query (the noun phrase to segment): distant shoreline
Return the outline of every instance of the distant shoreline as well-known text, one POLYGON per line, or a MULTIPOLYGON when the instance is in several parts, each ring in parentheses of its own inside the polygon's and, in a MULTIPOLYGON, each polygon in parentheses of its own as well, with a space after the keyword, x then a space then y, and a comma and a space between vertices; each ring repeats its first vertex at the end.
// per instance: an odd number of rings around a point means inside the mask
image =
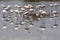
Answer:
POLYGON ((15 1, 26 2, 60 2, 60 0, 0 0, 0 2, 5 1, 15 1))

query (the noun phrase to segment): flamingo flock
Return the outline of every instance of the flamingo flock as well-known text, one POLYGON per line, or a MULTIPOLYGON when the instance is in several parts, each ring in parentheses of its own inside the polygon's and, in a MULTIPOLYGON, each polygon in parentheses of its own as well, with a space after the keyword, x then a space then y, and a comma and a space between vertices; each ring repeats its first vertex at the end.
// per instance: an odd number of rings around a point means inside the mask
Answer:
POLYGON ((2 9, 2 16, 1 16, 1 19, 4 23, 2 27, 3 30, 7 29, 8 27, 7 27, 7 23, 9 23, 11 26, 14 26, 14 28, 16 30, 20 29, 23 25, 26 25, 26 27, 24 28, 24 31, 27 31, 27 32, 30 31, 30 27, 34 27, 34 23, 32 22, 37 21, 38 22, 38 21, 41 21, 41 23, 38 29, 39 31, 45 31, 48 28, 45 26, 45 18, 48 17, 49 19, 54 19, 54 25, 53 26, 51 26, 51 28, 56 28, 59 25, 57 24, 57 19, 55 19, 59 17, 59 13, 58 13, 57 9, 60 6, 56 3, 48 5, 51 7, 50 13, 47 12, 46 10, 43 9, 46 7, 46 5, 38 4, 39 5, 33 6, 32 4, 27 4, 27 5, 25 5, 22 8, 21 5, 18 5, 16 4, 14 5, 14 9, 11 7, 11 5, 7 5, 6 7, 4 4, 1 4, 1 9, 2 9), (52 8, 55 8, 55 10, 52 9, 52 8), (29 27, 28 24, 29 24, 29 27), (37 20, 39 20, 37 21, 37 20), (44 20, 44 21, 43 20, 44 20))

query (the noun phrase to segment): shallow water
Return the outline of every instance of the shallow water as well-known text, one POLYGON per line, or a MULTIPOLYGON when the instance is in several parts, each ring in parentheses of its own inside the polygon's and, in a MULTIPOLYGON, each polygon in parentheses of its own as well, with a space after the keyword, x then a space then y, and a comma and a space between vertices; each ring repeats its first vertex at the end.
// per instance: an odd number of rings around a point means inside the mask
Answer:
MULTIPOLYGON (((50 29, 50 28, 54 23, 54 19, 50 20, 48 19, 50 18, 45 18, 46 27, 48 27, 48 31, 47 29, 44 33, 43 31, 43 34, 42 34, 36 30, 39 28, 39 27, 41 23, 39 22, 41 21, 35 22, 34 23, 35 25, 33 29, 32 27, 31 31, 30 29, 31 33, 28 33, 24 32, 24 29, 26 25, 22 27, 22 28, 17 31, 14 31, 13 27, 12 27, 8 24, 7 24, 9 28, 5 30, 2 30, 1 28, 3 24, 3 23, 0 19, 0 40, 59 40, 60 39, 60 16, 57 20, 58 25, 59 23, 59 27, 56 28, 58 29, 50 29)), ((47 2, 25 2, 15 1, 3 2, 4 1, 0 2, 1 5, 2 3, 6 5, 10 5, 9 4, 14 8, 15 3, 16 4, 20 4, 21 6, 25 6, 24 5, 29 3, 30 4, 34 5, 38 4, 42 3, 40 4, 45 4, 47 7, 43 10, 47 10, 45 11, 50 12, 50 9, 49 4, 51 3, 47 2)), ((60 14, 60 6, 58 7, 58 11, 60 14)), ((1 8, 0 6, 0 15, 0 17, 2 12, 1 11, 2 11, 1 8)), ((60 2, 57 2, 59 5, 60 5, 60 2)), ((51 2, 54 3, 55 3, 55 2, 51 2)), ((53 9, 54 9, 54 8, 53 7, 53 9)))

